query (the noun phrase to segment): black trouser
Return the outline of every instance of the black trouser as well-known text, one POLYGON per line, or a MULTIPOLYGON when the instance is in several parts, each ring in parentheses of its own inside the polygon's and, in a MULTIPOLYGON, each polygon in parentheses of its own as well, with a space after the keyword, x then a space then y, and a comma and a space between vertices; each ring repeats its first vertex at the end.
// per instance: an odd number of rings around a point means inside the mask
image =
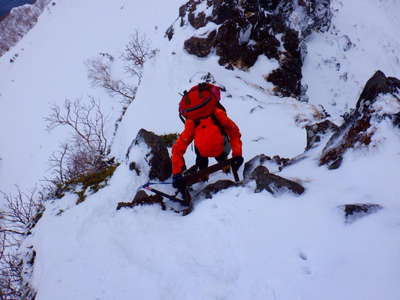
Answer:
MULTIPOLYGON (((201 156, 201 155, 197 148, 195 146, 196 160, 196 166, 200 169, 204 169, 208 167, 208 163, 209 163, 208 157, 205 157, 201 156)), ((218 163, 223 161, 227 159, 228 155, 229 154, 231 150, 231 146, 228 139, 226 137, 225 140, 225 145, 223 153, 219 156, 214 158, 216 159, 218 163)))

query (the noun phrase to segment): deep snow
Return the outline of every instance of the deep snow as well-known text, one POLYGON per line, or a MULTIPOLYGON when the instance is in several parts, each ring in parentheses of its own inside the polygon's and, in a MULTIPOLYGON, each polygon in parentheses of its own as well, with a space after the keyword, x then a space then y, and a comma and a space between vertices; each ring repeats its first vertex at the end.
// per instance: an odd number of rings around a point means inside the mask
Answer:
MULTIPOLYGON (((100 99, 114 121, 119 115, 121 107, 117 100, 90 86, 84 62, 103 51, 118 56, 135 27, 147 34, 158 54, 146 64, 143 81, 117 132, 111 152, 122 163, 107 186, 76 207, 76 196, 70 195, 49 204, 45 213, 24 245, 33 245, 37 252, 32 282, 38 293, 36 300, 89 299, 291 299, 374 299, 397 300, 400 296, 400 233, 399 206, 396 187, 399 156, 400 135, 387 122, 380 126, 373 147, 348 152, 340 169, 331 171, 319 166, 317 157, 320 147, 309 152, 306 159, 282 171, 280 175, 301 181, 308 190, 300 198, 288 193, 274 197, 267 193, 253 194, 254 186, 228 189, 211 199, 199 199, 191 216, 180 217, 172 212, 163 212, 156 206, 115 211, 118 202, 131 200, 137 189, 147 179, 129 171, 124 154, 141 127, 159 133, 180 132, 182 126, 177 116, 178 93, 191 86, 190 78, 198 78, 205 72, 211 72, 219 84, 228 88, 221 101, 242 130, 245 159, 261 153, 291 157, 302 154, 306 143, 304 125, 317 121, 319 104, 323 105, 337 123, 341 122, 340 114, 354 106, 365 82, 379 68, 389 76, 400 77, 398 63, 400 41, 396 29, 399 24, 394 11, 400 8, 396 1, 360 0, 348 2, 334 1, 334 28, 323 34, 313 34, 308 43, 308 54, 304 68, 304 83, 308 84, 309 104, 271 96, 271 87, 262 77, 278 65, 262 57, 249 72, 227 70, 219 66, 215 55, 202 59, 187 55, 182 48, 183 42, 192 32, 189 27, 177 32, 170 43, 164 36, 164 31, 175 19, 183 0, 163 1, 103 1, 61 1, 41 16, 37 26, 13 49, 0 60, 0 71, 3 75, 0 84, 0 190, 12 191, 14 183, 28 189, 48 174, 47 158, 68 135, 62 130, 46 133, 44 119, 51 103, 92 95, 100 99), (347 224, 338 205, 369 202, 384 205, 384 210, 347 224), (355 45, 345 52, 341 46, 345 34, 355 45), (8 61, 17 51, 20 55, 13 65, 8 61), (342 66, 337 72, 336 61, 342 66), (348 80, 341 79, 346 71, 348 80)), ((144 167, 143 149, 135 148, 130 157, 144 167)), ((189 148, 185 159, 193 163, 195 153, 189 148)))

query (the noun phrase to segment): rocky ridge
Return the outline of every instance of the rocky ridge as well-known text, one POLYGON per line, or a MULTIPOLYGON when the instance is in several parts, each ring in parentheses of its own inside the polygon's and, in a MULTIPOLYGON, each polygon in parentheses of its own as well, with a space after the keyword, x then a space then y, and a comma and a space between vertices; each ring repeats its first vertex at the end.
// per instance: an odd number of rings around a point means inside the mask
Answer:
MULTIPOLYGON (((330 0, 299 1, 295 0, 275 1, 247 1, 191 0, 179 8, 179 27, 192 26, 198 33, 184 41, 184 48, 190 54, 200 57, 206 57, 212 52, 219 56, 219 64, 229 69, 238 68, 244 70, 251 68, 255 63, 260 55, 264 55, 269 59, 275 59, 279 64, 279 68, 265 75, 265 79, 275 85, 275 93, 281 96, 294 97, 300 99, 305 92, 305 87, 301 86, 303 60, 306 54, 305 38, 314 31, 324 31, 329 28, 331 19, 330 0)), ((172 39, 177 26, 176 22, 166 32, 167 39, 172 39)))

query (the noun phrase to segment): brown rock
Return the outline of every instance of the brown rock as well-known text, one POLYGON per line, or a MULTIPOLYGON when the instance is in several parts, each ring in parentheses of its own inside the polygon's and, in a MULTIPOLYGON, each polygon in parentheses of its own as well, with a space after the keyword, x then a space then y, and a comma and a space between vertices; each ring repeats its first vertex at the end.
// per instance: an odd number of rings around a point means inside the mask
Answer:
POLYGON ((195 56, 201 57, 205 57, 209 55, 213 47, 214 43, 214 39, 216 32, 214 31, 209 34, 207 38, 192 37, 184 42, 184 49, 190 54, 197 55, 195 56))
POLYGON ((199 194, 199 195, 203 195, 206 199, 211 199, 213 195, 221 191, 222 190, 227 189, 231 187, 238 186, 239 184, 234 182, 230 180, 220 180, 216 182, 206 186, 204 189, 203 188, 199 194))
POLYGON ((262 166, 258 166, 252 173, 250 178, 256 181, 256 188, 255 192, 257 193, 261 192, 265 190, 273 194, 277 194, 288 190, 298 195, 303 194, 305 190, 303 186, 298 183, 289 180, 279 176, 270 173, 266 167, 262 166))

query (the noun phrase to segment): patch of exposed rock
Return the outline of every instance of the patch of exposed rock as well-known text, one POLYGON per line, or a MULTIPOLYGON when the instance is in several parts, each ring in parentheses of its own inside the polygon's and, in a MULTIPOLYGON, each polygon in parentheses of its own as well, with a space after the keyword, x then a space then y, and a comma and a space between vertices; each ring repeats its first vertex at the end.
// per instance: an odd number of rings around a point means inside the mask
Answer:
MULTIPOLYGON (((127 159, 129 159, 129 155, 131 150, 133 146, 137 146, 141 144, 146 144, 149 150, 145 155, 145 159, 148 163, 150 167, 149 175, 149 179, 154 179, 158 178, 159 180, 163 181, 170 177, 172 172, 172 165, 165 140, 162 137, 144 129, 141 129, 136 137, 130 146, 126 155, 127 159)), ((136 165, 131 162, 132 170, 135 170, 137 174, 140 174, 140 171, 136 165)))
MULTIPOLYGON (((246 1, 232 0, 228 1, 216 0, 190 0, 179 8, 179 19, 180 27, 191 26, 196 30, 196 34, 184 42, 184 47, 188 53, 204 58, 214 51, 219 57, 219 63, 229 69, 238 68, 245 70, 253 66, 260 55, 264 55, 268 58, 277 60, 280 67, 264 77, 276 86, 275 93, 284 96, 300 97, 302 92, 301 84, 303 59, 305 54, 304 38, 313 31, 323 31, 329 28, 331 16, 330 5, 330 0, 316 0, 306 1, 300 0, 262 1, 252 0, 246 1), (209 26, 210 30, 204 31, 204 26, 209 26)), ((172 39, 176 29, 173 24, 166 32, 167 38, 172 39)))
POLYGON ((387 77, 381 71, 377 71, 372 78, 368 80, 361 94, 354 110, 348 114, 344 123, 329 140, 322 153, 320 160, 320 165, 326 165, 331 169, 339 168, 343 160, 343 156, 348 149, 370 145, 374 134, 379 123, 386 119, 390 119, 395 126, 398 126, 400 111, 400 80, 392 77, 387 77), (379 105, 379 101, 381 101, 383 97, 394 106, 399 108, 389 111, 386 108, 379 105))
POLYGON ((345 217, 346 224, 347 223, 351 223, 358 219, 362 217, 370 214, 375 213, 383 208, 383 207, 377 204, 366 203, 362 204, 359 203, 355 204, 347 204, 339 207, 344 211, 345 217))

